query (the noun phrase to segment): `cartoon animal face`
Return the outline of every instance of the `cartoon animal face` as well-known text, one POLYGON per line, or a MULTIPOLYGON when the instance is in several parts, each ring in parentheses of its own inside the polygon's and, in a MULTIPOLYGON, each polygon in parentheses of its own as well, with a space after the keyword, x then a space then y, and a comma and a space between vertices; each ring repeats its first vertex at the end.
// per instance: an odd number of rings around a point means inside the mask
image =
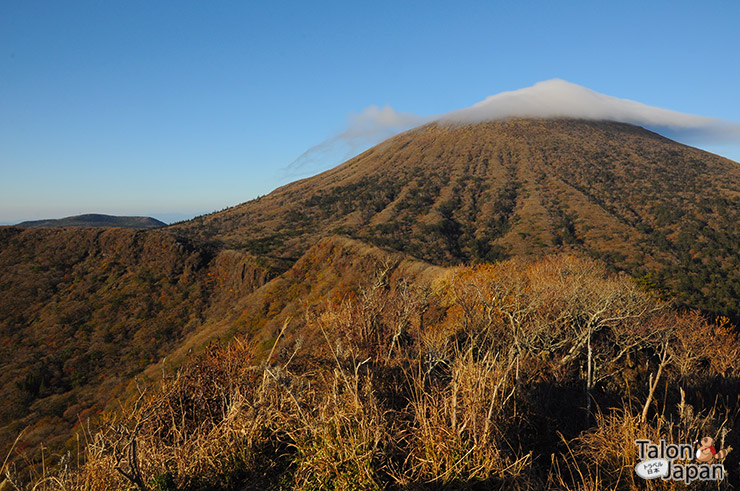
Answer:
POLYGON ((715 461, 719 461, 725 458, 732 449, 733 448, 729 446, 725 449, 717 451, 714 446, 714 439, 708 436, 702 438, 696 452, 696 460, 701 463, 709 463, 715 461))
POLYGON ((696 453, 696 458, 698 462, 705 463, 711 462, 714 459, 716 452, 713 446, 714 442, 713 438, 709 437, 703 437, 700 442, 699 447, 696 453))

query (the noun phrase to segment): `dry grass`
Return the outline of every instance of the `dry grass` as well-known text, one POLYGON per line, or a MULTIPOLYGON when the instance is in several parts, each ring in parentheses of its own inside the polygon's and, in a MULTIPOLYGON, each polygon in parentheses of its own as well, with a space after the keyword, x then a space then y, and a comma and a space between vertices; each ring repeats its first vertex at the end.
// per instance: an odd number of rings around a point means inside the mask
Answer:
POLYGON ((155 389, 144 390, 89 439, 85 464, 75 472, 38 476, 35 489, 182 489, 546 489, 674 489, 672 482, 645 483, 635 476, 636 438, 685 443, 705 434, 715 436, 721 446, 731 443, 737 382, 726 368, 737 361, 736 336, 721 322, 715 325, 694 314, 666 314, 668 307, 638 291, 624 278, 611 277, 593 263, 571 258, 550 258, 534 265, 521 262, 457 270, 435 284, 391 283, 384 268, 355 295, 312 312, 307 319, 308 329, 325 340, 320 348, 306 349, 298 337, 279 336, 265 362, 255 359, 253 346, 237 339, 227 346, 213 346, 155 389), (727 346, 706 342, 712 353, 696 348, 687 356, 678 356, 693 332, 700 338, 710 331, 721 334, 727 346), (636 373, 622 384, 607 382, 620 364, 636 373), (591 412, 583 400, 586 393, 596 402, 591 412), (664 376, 652 380, 664 359, 664 376), (702 398, 713 401, 709 408, 701 408, 702 398), (722 363, 705 363, 714 356, 722 363))
MULTIPOLYGON (((725 439, 739 413, 738 408, 720 410, 715 406, 706 411, 697 412, 682 400, 672 413, 658 415, 646 423, 641 422, 641 416, 629 408, 622 408, 606 414, 599 412, 596 417, 596 425, 569 443, 564 441, 567 451, 554 461, 550 479, 566 489, 648 489, 663 490, 686 489, 685 484, 672 481, 655 480, 647 482, 638 477, 633 470, 639 459, 635 441, 642 438, 656 443, 663 439, 669 444, 685 444, 707 435, 714 437, 718 444, 717 449, 725 447, 725 439)), ((692 489, 704 485, 711 489, 726 489, 732 487, 724 483, 692 483, 692 489)), ((689 463, 679 459, 678 462, 689 463)))

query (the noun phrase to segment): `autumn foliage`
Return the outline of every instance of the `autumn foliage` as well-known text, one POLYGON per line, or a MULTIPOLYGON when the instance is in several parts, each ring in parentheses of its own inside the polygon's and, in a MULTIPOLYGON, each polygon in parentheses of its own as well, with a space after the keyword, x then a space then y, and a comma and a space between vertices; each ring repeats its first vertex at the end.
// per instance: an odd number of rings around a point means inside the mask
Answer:
MULTIPOLYGON (((144 390, 88 440, 86 463, 76 471, 45 477, 40 488, 103 489, 391 489, 485 488, 516 489, 634 489, 645 485, 634 473, 637 438, 683 443, 708 434, 726 446, 736 441, 731 429, 737 418, 738 379, 734 369, 740 358, 737 335, 723 319, 709 320, 694 312, 684 312, 642 290, 629 277, 610 275, 600 263, 568 256, 551 256, 536 262, 522 261, 449 269, 430 281, 409 281, 392 276, 393 264, 379 264, 376 275, 339 302, 330 301, 310 308, 299 336, 285 325, 268 353, 256 358, 254 345, 238 338, 227 345, 212 345, 157 387, 144 390), (307 343, 307 336, 320 337, 321 343, 307 343)), ((673 489, 676 484, 657 480, 649 489, 673 489)))

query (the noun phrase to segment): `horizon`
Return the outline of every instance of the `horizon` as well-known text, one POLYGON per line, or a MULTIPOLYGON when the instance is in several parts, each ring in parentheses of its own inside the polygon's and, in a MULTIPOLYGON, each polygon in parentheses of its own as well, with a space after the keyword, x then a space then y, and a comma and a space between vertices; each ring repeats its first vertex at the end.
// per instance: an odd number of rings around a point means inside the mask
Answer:
MULTIPOLYGON (((189 213, 185 212, 159 212, 139 214, 119 214, 94 211, 82 211, 70 215, 48 216, 36 218, 28 218, 11 222, 6 222, 0 221, 0 226, 8 226, 19 225, 25 222, 71 218, 84 215, 93 215, 97 214, 101 215, 121 217, 147 217, 156 219, 163 222, 167 225, 171 225, 178 222, 191 220, 197 217, 214 213, 245 203, 264 195, 258 195, 244 201, 227 206, 218 210, 209 210, 189 213)), ((368 146, 354 155, 330 168, 338 166, 353 158, 366 150, 404 131, 417 128, 429 123, 437 123, 444 122, 446 114, 439 118, 424 122, 424 118, 419 117, 421 124, 408 128, 394 124, 386 125, 382 123, 374 122, 372 123, 377 126, 370 130, 370 134, 375 134, 379 132, 386 131, 388 126, 393 129, 401 127, 403 129, 396 131, 391 130, 392 135, 378 142, 368 146)), ((448 120, 454 123, 463 122, 466 124, 484 123, 482 122, 490 121, 521 118, 526 119, 541 119, 545 120, 566 119, 579 119, 609 121, 620 122, 640 126, 639 124, 611 119, 578 118, 570 116, 554 117, 520 116, 510 115, 505 117, 490 119, 485 119, 478 121, 457 121, 453 119, 448 120)), ((645 125, 644 128, 666 137, 679 143, 683 143, 679 139, 675 139, 675 135, 666 135, 664 131, 659 131, 660 128, 668 128, 667 126, 659 127, 645 125)), ((342 137, 343 133, 328 140, 332 145, 336 145, 335 140, 342 137)), ((327 142, 323 142, 307 150, 302 156, 307 154, 316 148, 321 146, 327 142)), ((686 135, 688 132, 679 130, 676 131, 679 136, 686 135)), ((324 169, 311 173, 310 177, 329 169, 324 169)), ((471 107, 452 112, 452 114, 463 112, 471 107)), ((277 187, 265 193, 265 195, 269 194, 277 188, 277 187)), ((698 145, 695 148, 709 151, 698 145)), ((689 127, 690 131, 696 129, 695 127, 689 127)), ((721 154, 715 153, 717 155, 728 158, 721 154)), ((729 159, 738 163, 740 163, 738 160, 729 159)), ((687 134, 691 138, 691 132, 687 134)), ((737 132, 737 127, 733 129, 737 132)))
MULTIPOLYGON (((740 103, 735 84, 740 68, 731 61, 740 36, 734 26, 740 5, 714 2, 698 6, 687 2, 623 3, 612 5, 552 5, 542 0, 510 5, 466 2, 452 9, 443 3, 348 5, 342 3, 265 5, 177 3, 153 5, 134 1, 123 6, 81 2, 71 6, 49 3, 0 5, 0 40, 3 46, 0 100, 0 163, 4 176, 0 190, 0 225, 92 213, 153 217, 169 223, 233 206, 266 194, 288 182, 329 169, 418 121, 475 107, 486 101, 558 79, 604 96, 737 126, 740 103)), ((740 138, 687 143, 740 162, 740 138)))

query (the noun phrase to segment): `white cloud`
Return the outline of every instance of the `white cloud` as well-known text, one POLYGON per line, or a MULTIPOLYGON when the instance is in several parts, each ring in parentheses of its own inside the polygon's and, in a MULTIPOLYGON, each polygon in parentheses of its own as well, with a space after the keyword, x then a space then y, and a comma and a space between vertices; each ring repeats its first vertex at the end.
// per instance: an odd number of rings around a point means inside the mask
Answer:
POLYGON ((515 117, 556 118, 571 118, 595 120, 608 120, 639 125, 683 142, 698 145, 740 143, 740 124, 703 116, 693 115, 646 105, 635 101, 608 96, 560 79, 551 79, 520 90, 504 92, 491 96, 467 108, 440 115, 425 117, 409 113, 399 113, 389 106, 382 107, 370 106, 361 113, 349 116, 346 130, 309 149, 291 164, 288 169, 294 171, 311 163, 332 164, 326 160, 337 155, 339 149, 345 148, 345 158, 357 152, 359 148, 374 144, 412 127, 436 120, 463 124, 499 120, 515 117))
POLYGON ((288 175, 300 170, 317 165, 324 167, 338 156, 343 156, 345 159, 355 154, 362 148, 378 143, 399 133, 429 121, 431 119, 408 113, 400 113, 387 105, 381 108, 374 105, 366 108, 359 114, 353 114, 349 115, 346 129, 341 133, 326 140, 308 149, 287 167, 288 175))
POLYGON ((555 79, 537 83, 532 87, 496 94, 468 108, 450 112, 440 117, 439 120, 466 123, 471 123, 504 119, 514 117, 559 118, 573 118, 595 120, 607 120, 628 123, 643 126, 676 139, 697 144, 706 143, 740 142, 740 124, 729 122, 714 118, 689 114, 651 106, 635 101, 608 96, 560 79, 555 79))
POLYGON ((672 127, 693 127, 714 124, 717 120, 701 116, 696 116, 650 106, 635 101, 608 96, 560 79, 554 79, 535 84, 534 86, 518 90, 496 94, 470 107, 443 115, 441 119, 464 122, 477 122, 519 117, 556 118, 563 117, 598 120, 609 120, 635 124, 672 127))
POLYGON ((393 132, 421 124, 425 118, 409 113, 400 113, 387 105, 382 108, 374 105, 365 108, 361 114, 350 115, 349 120, 349 127, 341 136, 345 138, 356 140, 361 142, 368 138, 384 135, 388 132, 393 132))

